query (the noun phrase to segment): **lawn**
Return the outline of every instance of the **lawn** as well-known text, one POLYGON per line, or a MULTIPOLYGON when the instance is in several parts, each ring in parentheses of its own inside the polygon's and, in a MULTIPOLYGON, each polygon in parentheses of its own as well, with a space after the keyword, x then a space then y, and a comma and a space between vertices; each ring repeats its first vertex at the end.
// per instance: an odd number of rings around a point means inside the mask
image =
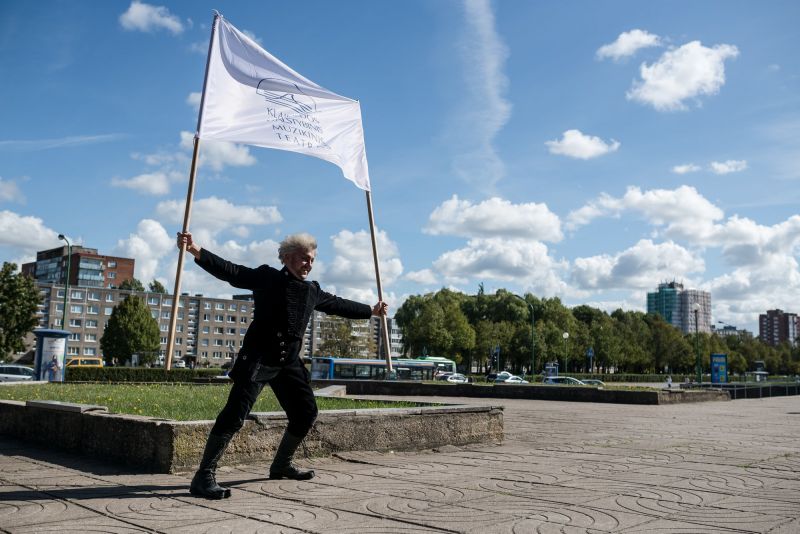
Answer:
MULTIPOLYGON (((231 385, 199 385, 175 383, 164 384, 65 384, 16 385, 0 387, 0 400, 48 400, 106 406, 110 412, 145 416, 182 421, 215 419, 227 400, 231 385)), ((334 398, 316 398, 319 410, 400 407, 414 407, 420 404, 409 402, 389 402, 334 398)), ((266 387, 253 408, 254 412, 282 411, 270 388, 266 387)))

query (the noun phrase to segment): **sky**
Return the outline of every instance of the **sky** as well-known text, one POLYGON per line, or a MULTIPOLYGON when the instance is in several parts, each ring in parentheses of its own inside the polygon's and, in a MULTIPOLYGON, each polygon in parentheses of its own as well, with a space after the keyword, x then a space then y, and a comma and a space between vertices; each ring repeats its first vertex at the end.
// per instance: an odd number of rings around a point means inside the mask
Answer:
MULTIPOLYGON (((757 331, 758 314, 776 308, 800 313, 800 31, 800 3, 789 1, 615 1, 438 0, 303 2, 197 0, 172 2, 4 0, 0 12, 0 260, 18 263, 34 260, 36 251, 61 246, 58 235, 104 254, 136 258, 136 278, 174 286, 178 254, 174 237, 182 225, 192 150, 214 9, 286 64, 323 87, 361 102, 384 295, 394 312, 408 296, 449 288, 475 295, 481 283, 489 294, 500 288, 605 309, 645 310, 647 292, 671 280, 711 292, 713 321, 757 331)), ((377 296, 365 195, 328 162, 299 154, 223 142, 203 141, 190 225, 198 244, 236 263, 278 265, 277 244, 288 234, 307 231, 317 237, 320 250, 311 277, 340 296, 374 303, 377 296)), ((237 292, 188 261, 182 273, 182 291, 222 297, 237 292)))

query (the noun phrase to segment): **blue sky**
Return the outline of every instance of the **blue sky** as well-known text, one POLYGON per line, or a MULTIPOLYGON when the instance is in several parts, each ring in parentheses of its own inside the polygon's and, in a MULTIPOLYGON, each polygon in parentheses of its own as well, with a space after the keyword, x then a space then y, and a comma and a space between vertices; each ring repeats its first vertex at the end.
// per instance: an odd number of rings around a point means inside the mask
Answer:
MULTIPOLYGON (((757 314, 776 307, 796 312, 800 294, 800 90, 800 4, 793 2, 554 2, 500 1, 304 2, 211 2, 45 1, 0 3, 0 252, 3 261, 31 261, 37 250, 59 246, 58 233, 104 253, 135 257, 137 278, 173 285, 177 253, 172 240, 181 223, 213 8, 298 72, 326 88, 361 102, 385 293, 394 309, 408 296, 448 287, 474 294, 481 282, 489 292, 502 288, 606 308, 644 309, 646 292, 670 279, 711 292, 713 319, 757 331, 757 314)), ((203 143, 191 227, 201 245, 243 264, 276 263, 277 242, 287 234, 305 230, 317 236, 320 248, 313 277, 342 296, 371 301, 376 298, 365 197, 328 162, 292 153, 210 141, 203 143)), ((232 292, 190 263, 183 275, 183 290, 214 295, 232 292)))

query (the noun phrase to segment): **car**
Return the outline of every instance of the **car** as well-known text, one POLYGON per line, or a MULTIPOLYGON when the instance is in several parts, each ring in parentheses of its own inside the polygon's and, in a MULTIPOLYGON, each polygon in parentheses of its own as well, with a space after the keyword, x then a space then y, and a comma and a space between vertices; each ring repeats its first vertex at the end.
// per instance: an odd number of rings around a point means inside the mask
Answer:
POLYGON ((604 386, 605 384, 604 382, 598 379, 583 379, 581 380, 585 385, 600 386, 604 386))
POLYGON ((582 381, 572 377, 564 376, 551 376, 545 378, 543 382, 546 384, 567 385, 586 385, 582 381))
POLYGON ((35 379, 35 373, 32 368, 15 364, 2 364, 0 367, 0 382, 25 381, 30 381, 35 379))
POLYGON ((503 383, 514 384, 525 384, 530 383, 519 376, 513 375, 504 380, 503 383))
POLYGON ((449 372, 439 372, 434 375, 435 380, 442 381, 447 381, 450 376, 454 374, 455 373, 449 372))
POLYGON ((446 378, 447 383, 467 383, 469 380, 465 375, 458 373, 451 373, 446 378))
POLYGON ((103 367, 103 359, 99 357, 71 357, 67 359, 66 366, 69 367, 103 367))
POLYGON ((486 382, 493 382, 498 383, 503 382, 513 374, 507 371, 503 371, 499 373, 491 373, 486 376, 486 382))
POLYGON ((186 368, 186 363, 182 360, 177 360, 173 362, 173 367, 176 368, 186 368))

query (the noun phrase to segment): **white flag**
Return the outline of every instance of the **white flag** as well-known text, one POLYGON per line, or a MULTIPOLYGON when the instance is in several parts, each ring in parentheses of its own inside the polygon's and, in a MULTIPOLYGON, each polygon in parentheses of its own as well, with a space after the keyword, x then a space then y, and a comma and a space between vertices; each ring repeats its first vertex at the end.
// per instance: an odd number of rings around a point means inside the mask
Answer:
POLYGON ((198 134, 200 139, 228 141, 297 152, 324 159, 340 167, 345 177, 364 190, 369 191, 370 185, 359 102, 330 92, 302 76, 274 57, 220 16, 216 16, 215 36, 211 45, 207 76, 198 134))

